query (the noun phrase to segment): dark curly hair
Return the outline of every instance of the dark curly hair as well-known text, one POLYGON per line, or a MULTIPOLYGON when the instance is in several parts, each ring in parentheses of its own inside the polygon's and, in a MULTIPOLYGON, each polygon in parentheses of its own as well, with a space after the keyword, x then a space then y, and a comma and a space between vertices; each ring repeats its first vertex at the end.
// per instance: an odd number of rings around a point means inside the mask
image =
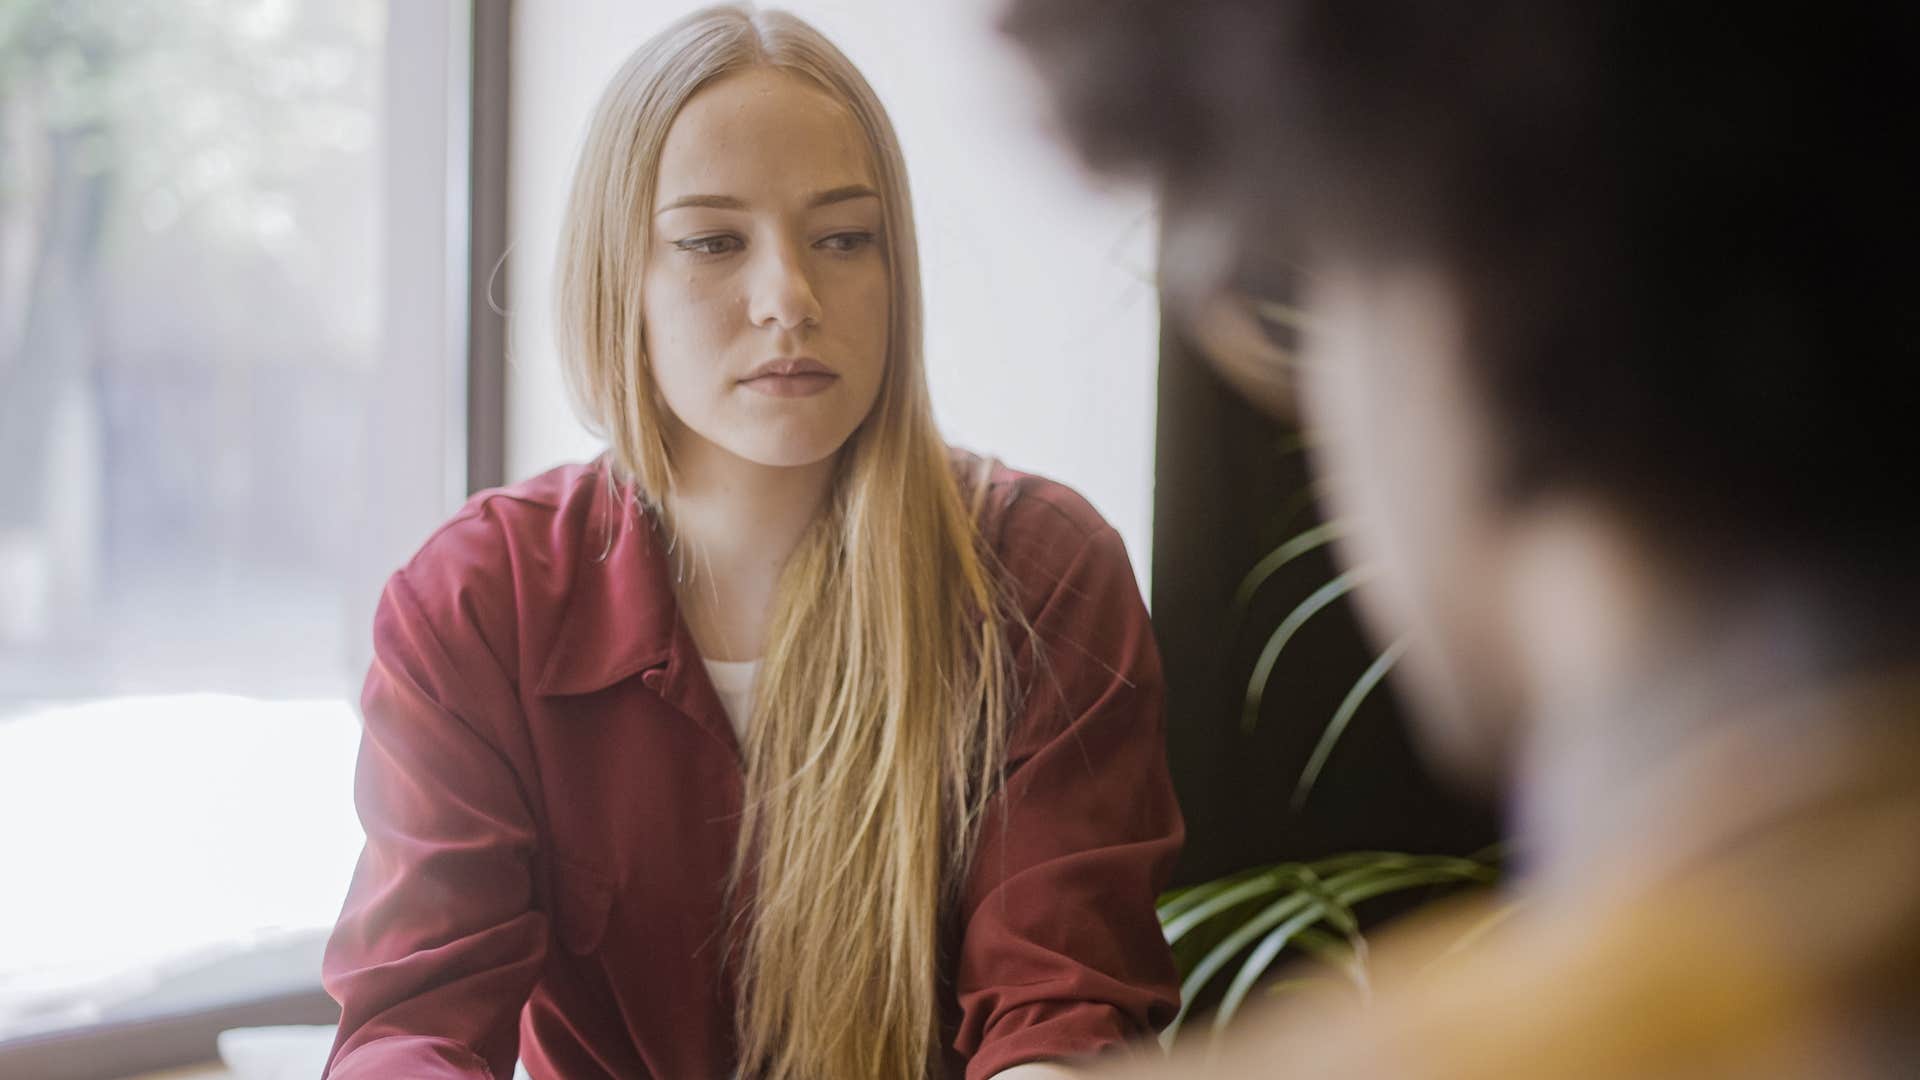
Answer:
POLYGON ((1789 6, 1620 3, 1585 0, 1018 0, 1003 21, 1049 79, 1079 150, 1099 170, 1143 175, 1162 188, 1170 220, 1206 216, 1229 223, 1243 280, 1284 289, 1291 255, 1330 248, 1367 258, 1421 257, 1451 273, 1465 298, 1469 362, 1498 423, 1513 497, 1580 484, 1689 541, 1913 576, 1917 530, 1912 370, 1920 355, 1920 185, 1896 126, 1913 109, 1915 20, 1910 5, 1789 6))

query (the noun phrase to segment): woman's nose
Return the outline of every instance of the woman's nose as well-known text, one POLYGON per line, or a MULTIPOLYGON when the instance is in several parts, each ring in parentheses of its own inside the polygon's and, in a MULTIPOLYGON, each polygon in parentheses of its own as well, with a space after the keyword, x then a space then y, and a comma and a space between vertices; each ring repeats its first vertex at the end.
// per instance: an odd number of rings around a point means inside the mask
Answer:
POLYGON ((810 281, 803 251, 790 242, 763 246, 754 271, 750 303, 750 319, 757 326, 793 330, 807 324, 818 324, 820 316, 819 305, 810 281))

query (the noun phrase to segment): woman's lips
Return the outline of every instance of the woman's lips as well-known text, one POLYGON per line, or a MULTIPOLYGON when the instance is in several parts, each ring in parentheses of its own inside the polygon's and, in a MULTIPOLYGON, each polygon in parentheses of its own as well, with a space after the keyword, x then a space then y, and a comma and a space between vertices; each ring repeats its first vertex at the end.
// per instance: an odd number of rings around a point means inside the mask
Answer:
POLYGON ((829 389, 838 379, 837 375, 824 372, 796 372, 792 374, 768 374, 744 380, 742 385, 763 394, 774 397, 792 398, 813 396, 829 389))

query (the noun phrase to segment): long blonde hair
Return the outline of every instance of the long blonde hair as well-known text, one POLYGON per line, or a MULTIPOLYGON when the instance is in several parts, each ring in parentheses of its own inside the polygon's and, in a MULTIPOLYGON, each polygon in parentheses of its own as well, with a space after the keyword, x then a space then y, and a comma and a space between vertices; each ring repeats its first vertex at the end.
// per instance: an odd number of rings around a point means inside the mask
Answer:
POLYGON ((688 15, 637 50, 614 77, 597 106, 576 173, 559 252, 557 322, 570 390, 581 413, 608 443, 611 464, 654 513, 660 513, 676 476, 643 343, 640 290, 661 147, 679 110, 701 87, 730 72, 768 64, 810 79, 846 104, 866 135, 882 203, 891 295, 887 366, 874 410, 843 448, 832 496, 782 572, 746 743, 747 793, 732 881, 751 884, 738 954, 740 1071, 772 1080, 926 1076, 939 1054, 938 959, 941 919, 958 888, 1002 762, 1013 678, 1004 626, 1012 613, 934 422, 922 359, 922 307, 916 242, 903 157, 889 119, 865 79, 823 35, 790 14, 726 6, 688 15))

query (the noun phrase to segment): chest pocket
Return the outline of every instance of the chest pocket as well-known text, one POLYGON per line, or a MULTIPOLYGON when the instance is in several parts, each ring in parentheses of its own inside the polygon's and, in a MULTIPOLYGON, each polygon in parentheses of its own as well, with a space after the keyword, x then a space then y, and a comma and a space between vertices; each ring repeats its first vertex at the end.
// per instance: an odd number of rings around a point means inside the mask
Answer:
POLYGON ((611 877, 596 868, 555 856, 551 861, 553 878, 551 917, 554 936, 561 948, 574 955, 583 956, 595 953, 603 942, 610 917, 614 888, 611 877))

